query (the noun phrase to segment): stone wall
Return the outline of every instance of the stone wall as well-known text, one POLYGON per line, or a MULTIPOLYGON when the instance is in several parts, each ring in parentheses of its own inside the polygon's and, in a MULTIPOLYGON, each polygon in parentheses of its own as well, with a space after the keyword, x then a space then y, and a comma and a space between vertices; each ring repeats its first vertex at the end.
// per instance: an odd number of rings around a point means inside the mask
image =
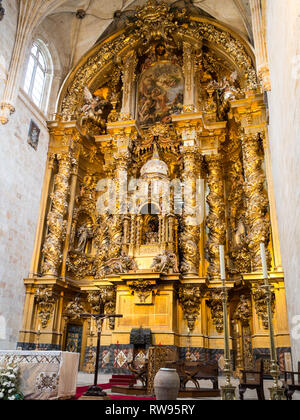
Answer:
POLYGON ((2 320, 3 327, 0 333, 0 349, 14 349, 21 324, 24 294, 23 280, 28 274, 33 249, 35 232, 38 216, 48 142, 48 132, 46 128, 19 96, 17 103, 16 112, 8 126, 0 126, 0 154, 1 158, 0 173, 0 279, 0 316, 2 320), (31 118, 38 124, 41 129, 39 146, 36 152, 27 142, 28 131, 31 118))
MULTIPOLYGON (((19 330, 21 326, 24 296, 23 278, 28 276, 33 249, 35 233, 38 216, 43 178, 49 138, 45 121, 46 119, 24 94, 20 91, 16 105, 16 111, 7 125, 0 125, 0 275, 0 349, 15 349, 19 330), (36 152, 27 142, 29 127, 31 119, 41 128, 40 141, 36 152)), ((17 23, 17 0, 7 0, 2 3, 6 11, 4 18, 0 25, 1 48, 0 53, 0 102, 2 97, 4 86, 13 48, 17 23)))
POLYGON ((282 256, 286 279, 286 292, 292 343, 294 366, 300 358, 300 233, 300 177, 299 173, 300 167, 300 0, 267 0, 267 44, 271 76, 272 90, 269 94, 270 124, 269 128, 272 168, 282 256))

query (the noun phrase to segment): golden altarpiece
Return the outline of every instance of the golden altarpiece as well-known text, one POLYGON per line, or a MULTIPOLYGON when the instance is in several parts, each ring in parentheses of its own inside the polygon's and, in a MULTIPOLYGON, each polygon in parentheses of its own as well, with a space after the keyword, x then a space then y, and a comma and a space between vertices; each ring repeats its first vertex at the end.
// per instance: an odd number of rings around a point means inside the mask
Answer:
POLYGON ((162 2, 148 1, 145 7, 137 9, 121 30, 100 41, 82 59, 66 80, 61 91, 55 118, 49 122, 50 140, 36 240, 30 274, 25 280, 26 294, 24 316, 18 346, 25 349, 64 349, 81 352, 81 369, 87 368, 92 359, 96 340, 96 326, 93 320, 80 317, 83 312, 97 313, 101 297, 106 312, 122 314, 124 318, 106 322, 102 335, 101 367, 107 371, 126 370, 128 360, 143 363, 148 345, 136 344, 133 339, 151 331, 147 344, 177 347, 179 357, 194 360, 209 360, 219 358, 223 355, 223 319, 218 245, 225 244, 228 279, 230 336, 235 370, 251 366, 257 357, 267 357, 269 344, 267 312, 264 292, 259 288, 262 277, 260 241, 268 246, 270 277, 273 287, 273 307, 276 345, 281 363, 290 363, 290 350, 283 275, 280 259, 269 159, 266 107, 255 69, 254 55, 250 44, 225 26, 205 16, 192 16, 187 10, 171 8, 162 2))

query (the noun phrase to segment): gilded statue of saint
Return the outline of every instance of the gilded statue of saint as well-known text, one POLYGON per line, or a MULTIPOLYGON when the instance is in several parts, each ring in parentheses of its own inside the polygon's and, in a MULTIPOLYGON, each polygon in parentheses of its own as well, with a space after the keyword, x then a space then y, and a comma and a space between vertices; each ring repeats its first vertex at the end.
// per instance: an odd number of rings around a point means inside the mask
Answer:
POLYGON ((87 224, 84 224, 79 228, 77 236, 79 237, 78 244, 76 251, 79 252, 84 253, 88 239, 92 238, 93 234, 91 226, 87 224))

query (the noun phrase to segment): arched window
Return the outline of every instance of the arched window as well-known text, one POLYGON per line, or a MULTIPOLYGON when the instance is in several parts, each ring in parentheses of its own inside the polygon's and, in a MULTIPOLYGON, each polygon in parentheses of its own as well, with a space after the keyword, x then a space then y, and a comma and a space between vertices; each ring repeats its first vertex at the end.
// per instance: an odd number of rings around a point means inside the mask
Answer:
POLYGON ((51 57, 47 49, 42 43, 38 42, 34 42, 31 49, 26 71, 24 83, 24 90, 37 106, 43 111, 45 111, 47 107, 48 96, 52 77, 52 62, 51 57))

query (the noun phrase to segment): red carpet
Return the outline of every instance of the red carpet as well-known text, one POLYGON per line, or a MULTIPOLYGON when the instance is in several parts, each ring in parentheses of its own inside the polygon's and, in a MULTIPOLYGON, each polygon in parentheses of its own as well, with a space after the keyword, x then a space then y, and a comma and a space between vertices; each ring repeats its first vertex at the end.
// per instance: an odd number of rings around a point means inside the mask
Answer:
MULTIPOLYGON (((137 397, 133 396, 117 395, 111 395, 107 394, 111 399, 112 400, 157 400, 153 397, 137 397)), ((76 391, 76 395, 73 399, 73 400, 77 400, 88 390, 89 386, 84 386, 86 387, 78 387, 76 391)), ((113 384, 109 383, 105 384, 100 384, 100 387, 104 390, 111 389, 112 385, 124 385, 124 384, 121 380, 121 383, 118 383, 114 382, 113 384)))

